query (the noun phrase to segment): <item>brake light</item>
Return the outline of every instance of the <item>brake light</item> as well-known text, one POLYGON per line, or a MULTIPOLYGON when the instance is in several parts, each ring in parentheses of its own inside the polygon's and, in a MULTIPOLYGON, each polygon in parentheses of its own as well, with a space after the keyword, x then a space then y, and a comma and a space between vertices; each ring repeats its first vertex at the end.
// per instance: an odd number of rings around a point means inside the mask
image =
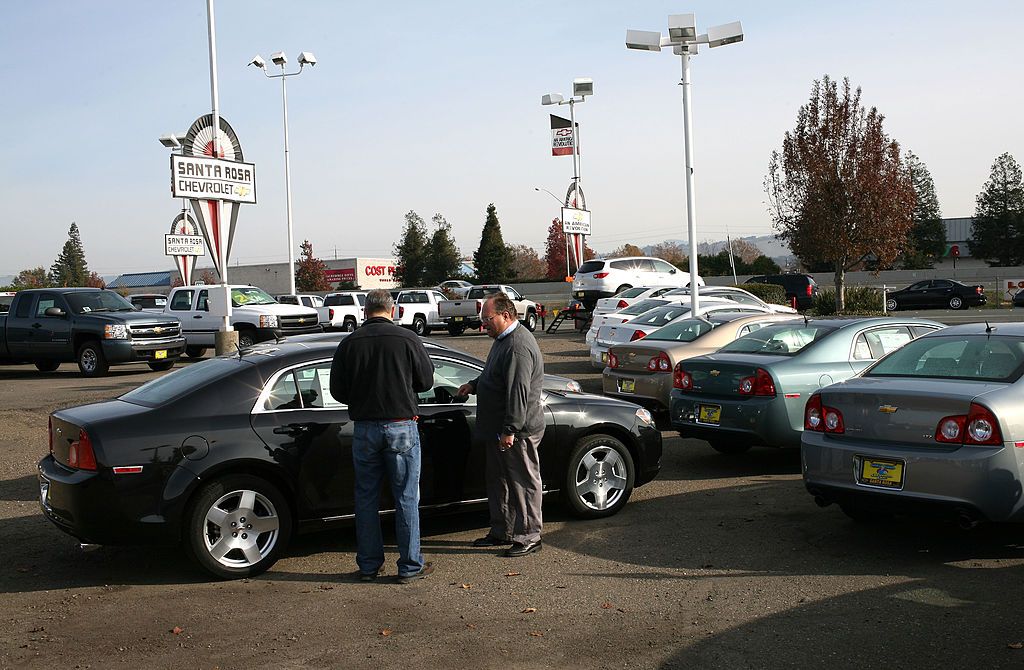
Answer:
POLYGON ((404 307, 398 307, 398 318, 401 319, 404 317, 404 307))
POLYGON ((629 304, 626 300, 622 299, 620 299, 616 305, 616 309, 622 309, 626 308, 630 305, 629 304))
POLYGON ((842 413, 837 409, 826 406, 823 406, 824 416, 824 431, 827 433, 845 433, 845 428, 842 413))
POLYGON ((814 394, 808 401, 805 407, 804 424, 804 430, 836 434, 841 434, 845 432, 845 426, 842 413, 837 409, 822 404, 820 395, 814 394))
POLYGON ((685 391, 692 390, 693 386, 692 374, 683 369, 681 362, 675 366, 673 373, 673 388, 685 391))
POLYGON ((329 308, 329 321, 333 321, 335 317, 335 313, 333 308, 329 308))
POLYGON ((738 391, 741 395, 766 396, 774 397, 776 393, 774 382, 770 374, 762 368, 757 368, 754 376, 745 377, 740 380, 738 391))
POLYGON ((935 440, 941 443, 968 445, 990 445, 997 446, 1002 444, 1002 438, 997 419, 989 409, 977 403, 971 403, 968 415, 960 415, 948 416, 941 419, 935 431, 935 440))
POLYGON ((806 287, 806 295, 808 296, 812 296, 812 287, 809 283, 806 287))
POLYGON ((613 353, 609 352, 607 359, 608 367, 613 368, 613 369, 618 367, 618 360, 617 356, 613 353))
POLYGON ((81 429, 79 435, 78 440, 72 442, 69 446, 68 462, 69 466, 80 469, 95 471, 97 467, 94 450, 89 436, 85 430, 81 429))
POLYGON ((665 352, 660 352, 657 356, 650 359, 647 365, 647 370, 658 372, 669 372, 672 368, 671 362, 668 356, 665 352))
POLYGON ((630 341, 635 341, 646 337, 646 332, 639 330, 635 330, 631 336, 630 341))
POLYGON ((984 290, 982 286, 981 287, 980 285, 975 287, 977 295, 978 294, 982 294, 984 290))
POLYGON ((53 453, 53 438, 52 415, 48 419, 48 428, 49 448, 49 452, 51 456, 53 453))
POLYGON ((609 272, 598 272, 600 273, 596 273, 592 276, 596 279, 603 279, 609 276, 609 272))

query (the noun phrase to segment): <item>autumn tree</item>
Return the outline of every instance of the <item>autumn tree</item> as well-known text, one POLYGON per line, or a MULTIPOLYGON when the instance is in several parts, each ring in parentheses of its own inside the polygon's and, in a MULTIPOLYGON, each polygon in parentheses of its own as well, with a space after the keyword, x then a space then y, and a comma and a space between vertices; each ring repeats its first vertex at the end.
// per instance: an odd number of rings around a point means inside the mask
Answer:
POLYGON ((90 276, 78 227, 73 221, 68 232, 68 238, 63 247, 62 251, 50 268, 50 281, 54 286, 67 287, 79 287, 86 286, 90 276))
POLYGON ((653 246, 651 250, 650 256, 663 259, 680 269, 686 271, 688 266, 689 259, 688 255, 680 243, 665 241, 653 246))
POLYGON ((420 286, 424 284, 427 270, 427 233, 424 221, 416 212, 410 210, 405 216, 405 226, 401 241, 393 246, 396 262, 395 280, 403 287, 409 287, 420 286))
POLYGON ((436 213, 431 220, 435 228, 427 244, 424 284, 429 285, 439 284, 458 275, 460 270, 461 262, 461 256, 451 232, 451 226, 440 213, 436 213))
POLYGON ((640 247, 630 243, 626 243, 615 249, 607 255, 612 258, 619 257, 646 256, 640 247))
POLYGON ((84 284, 84 286, 94 288, 98 288, 102 289, 106 287, 106 283, 103 279, 98 273, 94 272, 90 272, 89 275, 84 284))
POLYGON ((487 215, 482 231, 480 245, 474 255, 474 261, 479 281, 494 283, 506 282, 512 277, 511 256, 503 240, 500 225, 494 204, 490 203, 487 208, 487 215))
POLYGON ((732 254, 735 260, 746 264, 750 264, 763 255, 761 249, 754 244, 743 239, 735 239, 731 241, 731 248, 732 254))
POLYGON ((916 195, 916 204, 913 216, 913 224, 907 249, 903 255, 903 269, 925 269, 932 268, 936 259, 944 255, 946 243, 945 227, 943 223, 933 180, 925 164, 913 152, 907 152, 906 160, 916 195))
POLYGON ((536 250, 527 244, 509 245, 509 252, 512 258, 512 266, 513 279, 520 281, 540 279, 546 277, 548 268, 546 262, 540 258, 536 250))
POLYGON ((52 286, 47 272, 44 267, 40 266, 35 268, 21 270, 15 278, 12 284, 15 290, 38 288, 46 288, 52 286))
POLYGON ((556 218, 550 224, 545 245, 545 261, 547 269, 546 278, 554 280, 562 280, 566 275, 568 269, 566 263, 566 241, 562 226, 561 220, 556 218))
POLYGON ((991 265, 1011 266, 1024 264, 1024 190, 1021 167, 1009 153, 1004 153, 997 158, 991 169, 990 176, 976 200, 972 237, 969 242, 971 254, 976 257, 986 259, 991 265))
POLYGON ((308 240, 304 240, 300 246, 300 257, 296 265, 295 274, 295 287, 298 292, 327 291, 331 289, 331 284, 326 277, 327 266, 322 260, 314 256, 312 243, 308 240))
POLYGON ((840 85, 827 76, 813 83, 809 102, 799 108, 795 129, 785 133, 781 151, 771 153, 765 186, 774 228, 801 262, 827 261, 835 271, 836 305, 840 312, 844 306, 845 271, 871 256, 882 266, 892 263, 906 247, 913 220, 916 197, 910 173, 901 157, 899 144, 888 137, 883 128, 884 116, 874 107, 867 109, 861 104, 861 89, 852 90, 848 77, 840 85))

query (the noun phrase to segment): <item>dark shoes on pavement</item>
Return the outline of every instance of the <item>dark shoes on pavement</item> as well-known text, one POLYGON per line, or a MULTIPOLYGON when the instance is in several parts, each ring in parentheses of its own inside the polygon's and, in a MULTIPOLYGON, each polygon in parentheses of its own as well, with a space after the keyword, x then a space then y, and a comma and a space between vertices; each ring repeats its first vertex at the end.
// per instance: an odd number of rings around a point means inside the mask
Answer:
POLYGON ((527 543, 513 543, 511 547, 505 552, 505 556, 510 557, 519 557, 538 552, 542 550, 542 541, 539 539, 535 541, 527 543))
POLYGON ((472 547, 490 547, 505 546, 513 544, 510 540, 502 540, 489 534, 477 539, 472 542, 472 547))
POLYGON ((358 570, 356 574, 360 582, 374 582, 380 576, 380 572, 368 573, 358 572, 358 570))
POLYGON ((412 583, 418 580, 423 579, 432 574, 434 570, 433 563, 428 561, 424 563, 422 568, 416 573, 405 576, 398 576, 397 583, 402 584, 407 584, 412 583))

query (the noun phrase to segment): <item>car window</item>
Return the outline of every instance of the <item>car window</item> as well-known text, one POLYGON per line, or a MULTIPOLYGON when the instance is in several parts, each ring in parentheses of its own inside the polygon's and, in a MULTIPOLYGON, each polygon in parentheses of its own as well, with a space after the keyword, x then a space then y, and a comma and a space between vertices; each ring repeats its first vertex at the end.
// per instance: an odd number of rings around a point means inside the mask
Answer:
POLYGON ((676 270, 678 268, 663 260, 657 259, 653 261, 656 271, 663 273, 670 273, 676 270))
POLYGON ((952 288, 953 285, 951 281, 947 280, 932 280, 932 288, 939 289, 943 289, 952 288))
MULTIPOLYGON (((616 260, 609 263, 611 269, 630 271, 634 268, 634 260, 616 260)), ((585 262, 584 266, 587 264, 585 262)))
POLYGON ((298 304, 298 300, 297 296, 291 295, 282 295, 277 297, 278 302, 285 304, 289 304, 294 305, 298 304))
POLYGON ((854 360, 872 360, 877 359, 901 347, 911 340, 912 336, 908 327, 904 326, 894 326, 875 329, 861 333, 855 339, 853 355, 854 360))
POLYGON ((669 304, 649 311, 630 322, 639 326, 646 325, 654 325, 659 326, 664 325, 690 312, 690 306, 677 303, 675 304, 669 304))
POLYGON ((231 299, 234 306, 249 305, 277 304, 274 298, 261 289, 252 286, 247 287, 231 288, 231 299))
POLYGON ((242 365, 249 365, 234 357, 216 357, 185 366, 181 366, 169 373, 155 379, 121 396, 121 400, 147 406, 158 406, 170 400, 195 390, 208 383, 220 380, 242 365))
POLYGON ((170 308, 171 310, 186 311, 191 309, 193 294, 193 290, 185 290, 176 292, 172 300, 170 308))
MULTIPOLYGON (((592 260, 590 261, 585 261, 578 269, 578 273, 593 273, 598 272, 604 268, 605 262, 603 261, 592 260)), ((615 262, 612 262, 612 266, 615 267, 615 262)))
POLYGON ((198 296, 196 309, 200 311, 209 311, 208 298, 208 290, 204 289, 199 292, 198 296))
POLYGON ((618 312, 618 314, 632 316, 642 314, 647 311, 665 304, 665 300, 658 300, 646 299, 637 302, 618 312))
POLYGON ((941 329, 935 326, 911 326, 911 330, 915 338, 932 333, 941 329))
POLYGON ((719 351, 723 353, 747 353, 769 355, 794 355, 812 343, 822 339, 835 330, 831 327, 812 325, 781 325, 766 326, 723 346, 719 351))
POLYGON ((264 409, 271 411, 294 409, 333 409, 344 408, 343 404, 337 401, 330 393, 330 382, 331 362, 324 362, 298 368, 279 377, 272 388, 264 404, 264 409))
POLYGON ((924 290, 928 288, 930 284, 930 279, 925 281, 921 281, 913 284, 909 287, 909 290, 924 290))
POLYGON ((508 295, 512 300, 519 301, 523 300, 523 298, 513 287, 508 287, 508 295))
POLYGON ((301 299, 302 303, 303 306, 312 307, 314 306, 311 298, 307 296, 303 296, 301 299))
POLYGON ((113 291, 105 290, 90 291, 69 293, 65 296, 73 312, 80 314, 94 312, 135 311, 134 307, 129 301, 113 291))
POLYGON ((34 296, 30 294, 23 294, 18 304, 18 307, 16 311, 16 317, 21 318, 28 318, 31 312, 31 308, 34 296))
POLYGON ((443 294, 435 292, 430 293, 434 297, 434 301, 437 302, 443 301, 447 299, 443 294))
POLYGON ((635 261, 634 272, 651 272, 657 272, 654 262, 650 259, 638 259, 635 261))
POLYGON ((57 306, 57 295, 50 293, 40 294, 35 311, 35 318, 46 317, 45 312, 47 308, 57 306))
POLYGON ((663 341, 692 342, 721 324, 698 318, 687 318, 664 326, 648 336, 646 340, 663 341))
MULTIPOLYGON (((624 290, 612 297, 622 298, 624 299, 637 297, 648 291, 649 289, 645 287, 635 287, 624 290)), ((651 294, 653 298, 656 292, 651 294)))
POLYGON ((329 295, 325 300, 325 305, 330 306, 350 306, 354 305, 354 298, 350 295, 329 295))
MULTIPOLYGON (((479 377, 481 371, 477 368, 450 359, 440 358, 432 358, 433 371, 433 387, 427 391, 418 394, 419 404, 452 404, 457 393, 459 387, 479 377)), ((458 404, 475 404, 474 396, 470 395, 466 403, 458 404)))
POLYGON ((716 293, 716 295, 721 295, 721 297, 729 299, 739 303, 751 305, 762 306, 762 302, 755 297, 742 292, 737 291, 733 292, 724 292, 720 294, 716 293))
POLYGON ((737 337, 741 337, 762 328, 771 322, 756 322, 754 323, 746 324, 739 329, 737 333, 737 337))
POLYGON ((911 377, 944 378, 1011 382, 1019 379, 1024 369, 1024 338, 993 335, 955 335, 919 338, 907 344, 869 369, 865 376, 886 377, 911 377))

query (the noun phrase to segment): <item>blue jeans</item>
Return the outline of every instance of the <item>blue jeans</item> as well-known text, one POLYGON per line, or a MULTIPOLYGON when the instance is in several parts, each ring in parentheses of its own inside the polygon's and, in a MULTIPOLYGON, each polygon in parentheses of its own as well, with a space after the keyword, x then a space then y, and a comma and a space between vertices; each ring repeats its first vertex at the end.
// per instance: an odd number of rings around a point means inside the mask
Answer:
POLYGON ((423 558, 420 547, 419 502, 419 481, 421 466, 421 453, 419 435, 416 422, 411 420, 393 422, 377 421, 355 421, 352 450, 355 478, 355 515, 357 542, 357 565, 362 574, 376 574, 384 563, 384 549, 379 512, 381 489, 386 474, 390 483, 395 505, 395 534, 400 557, 397 563, 399 577, 412 576, 423 568, 423 558))

